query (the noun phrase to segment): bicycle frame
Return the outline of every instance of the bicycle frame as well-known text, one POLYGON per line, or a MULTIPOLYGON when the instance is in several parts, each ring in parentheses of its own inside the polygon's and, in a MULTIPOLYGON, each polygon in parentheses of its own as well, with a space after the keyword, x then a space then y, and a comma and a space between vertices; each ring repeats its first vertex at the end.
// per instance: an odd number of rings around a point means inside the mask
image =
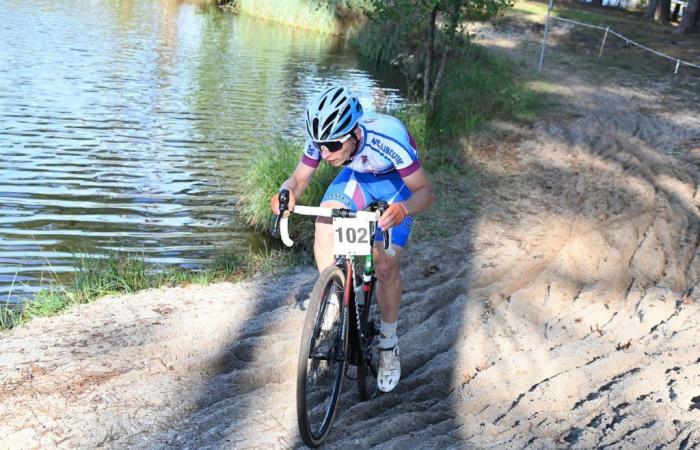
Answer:
MULTIPOLYGON (((354 357, 353 351, 357 351, 359 358, 364 358, 371 336, 367 335, 368 331, 365 310, 371 308, 371 304, 375 281, 372 260, 372 255, 364 256, 364 268, 362 274, 358 274, 355 270, 355 265, 362 257, 351 256, 349 257, 343 256, 336 258, 336 264, 346 275, 346 280, 344 298, 344 305, 350 321, 350 348, 349 352, 350 358, 354 357), (358 302, 357 295, 359 291, 363 297, 362 302, 358 302), (351 310, 354 310, 354 314, 350 314, 351 310)), ((362 361, 351 360, 356 365, 362 361)))
MULTIPOLYGON (((360 241, 358 246, 339 246, 338 251, 365 254, 361 256, 349 254, 336 256, 334 265, 323 269, 312 292, 303 331, 297 374, 297 415, 300 433, 305 444, 314 447, 320 446, 330 430, 335 415, 344 378, 356 379, 361 399, 368 400, 376 395, 376 371, 371 343, 378 331, 374 324, 372 314, 372 297, 376 280, 374 276, 373 255, 378 219, 388 206, 385 202, 371 204, 373 211, 352 211, 348 209, 296 206, 293 213, 326 217, 358 218, 369 221, 369 252, 365 246, 368 241, 360 241), (330 285, 343 282, 342 306, 336 302, 340 308, 337 331, 329 335, 332 340, 327 354, 318 355, 314 353, 316 338, 324 335, 319 331, 325 317, 326 305, 331 304, 325 293, 330 285), (327 360, 333 366, 340 364, 332 376, 328 400, 320 405, 324 416, 312 417, 313 413, 308 404, 308 393, 323 387, 317 387, 308 373, 315 370, 309 361, 327 360), (348 364, 356 366, 356 378, 351 377, 347 371, 348 364)), ((280 215, 277 222, 283 242, 288 246, 294 245, 288 234, 288 217, 283 217, 288 208, 289 192, 283 190, 280 194, 280 215)), ((391 236, 388 230, 384 230, 384 251, 390 256, 396 254, 391 247, 391 236)), ((356 225, 347 229, 364 231, 362 226, 356 225)), ((337 224, 340 231, 346 224, 337 224)))
MULTIPOLYGON (((367 345, 372 337, 366 335, 367 327, 365 323, 365 309, 371 306, 371 299, 374 289, 374 276, 373 257, 372 254, 364 256, 337 255, 335 265, 341 268, 345 274, 346 279, 343 306, 347 308, 346 312, 350 312, 351 303, 355 304, 355 314, 349 314, 350 321, 351 345, 357 344, 360 355, 364 357, 367 345), (358 305, 355 301, 355 294, 357 287, 354 267, 357 260, 364 257, 364 267, 362 275, 361 288, 367 302, 363 305, 358 305)), ((374 210, 368 211, 353 211, 343 208, 312 207, 297 205, 292 212, 296 214, 326 217, 334 217, 359 218, 367 220, 371 224, 370 233, 370 246, 374 248, 376 225, 381 214, 387 207, 386 202, 376 202, 371 205, 374 210)), ((282 217, 278 217, 280 236, 286 246, 291 247, 293 243, 288 232, 288 217, 282 217)), ((394 256, 395 252, 391 246, 391 235, 390 230, 384 230, 384 250, 388 256, 394 256)), ((287 199, 283 191, 280 195, 280 208, 281 216, 286 208, 287 199)))

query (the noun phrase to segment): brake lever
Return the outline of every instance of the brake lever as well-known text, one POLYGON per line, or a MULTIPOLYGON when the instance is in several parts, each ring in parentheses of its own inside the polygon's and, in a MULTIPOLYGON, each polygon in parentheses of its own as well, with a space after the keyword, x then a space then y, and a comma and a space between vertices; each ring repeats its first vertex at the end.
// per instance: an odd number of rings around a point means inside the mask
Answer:
MULTIPOLYGON (((386 229, 382 229, 382 232, 384 240, 384 249, 388 256, 395 256, 395 251, 390 247, 391 243, 391 235, 390 230, 386 229)), ((388 208, 388 203, 385 201, 378 201, 377 204, 377 209, 379 213, 379 218, 388 208)))
POLYGON ((285 212, 289 209, 288 205, 289 201, 289 191, 286 189, 282 189, 279 193, 279 208, 280 214, 276 218, 272 234, 274 238, 275 237, 279 237, 279 226, 281 218, 283 217, 285 212))

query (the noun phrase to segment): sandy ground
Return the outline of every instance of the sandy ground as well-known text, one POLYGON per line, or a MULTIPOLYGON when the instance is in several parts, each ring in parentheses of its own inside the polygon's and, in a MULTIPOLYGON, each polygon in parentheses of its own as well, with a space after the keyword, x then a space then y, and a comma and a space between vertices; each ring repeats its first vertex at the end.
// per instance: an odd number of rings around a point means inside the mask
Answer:
MULTIPOLYGON (((404 377, 395 391, 361 404, 352 384, 348 382, 328 445, 333 447, 432 448, 700 448, 700 259, 698 255, 700 228, 700 118, 698 100, 661 82, 633 85, 585 79, 571 69, 549 72, 547 89, 562 105, 556 112, 529 125, 495 124, 492 144, 476 150, 470 157, 492 182, 477 214, 470 214, 459 234, 435 243, 411 243, 404 262, 405 290, 400 326, 404 377)), ((295 412, 296 357, 304 314, 302 306, 315 278, 315 269, 306 266, 280 278, 258 278, 246 283, 163 289, 99 301, 0 335, 0 448, 286 448, 299 446, 295 412)))

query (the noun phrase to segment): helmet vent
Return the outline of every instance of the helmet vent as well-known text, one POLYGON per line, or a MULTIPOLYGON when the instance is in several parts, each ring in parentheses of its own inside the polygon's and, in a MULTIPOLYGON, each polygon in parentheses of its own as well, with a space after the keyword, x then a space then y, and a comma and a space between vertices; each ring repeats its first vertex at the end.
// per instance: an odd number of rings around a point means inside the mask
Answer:
POLYGON ((353 130, 363 113, 363 109, 357 97, 346 87, 336 85, 326 90, 307 105, 306 116, 306 127, 310 139, 317 142, 339 139, 353 130))
POLYGON ((338 113, 337 111, 333 111, 327 118, 324 123, 323 126, 324 128, 328 126, 333 122, 338 115, 338 113))
POLYGON ((349 115, 345 120, 338 128, 338 129, 342 130, 346 128, 350 123, 351 118, 349 115))

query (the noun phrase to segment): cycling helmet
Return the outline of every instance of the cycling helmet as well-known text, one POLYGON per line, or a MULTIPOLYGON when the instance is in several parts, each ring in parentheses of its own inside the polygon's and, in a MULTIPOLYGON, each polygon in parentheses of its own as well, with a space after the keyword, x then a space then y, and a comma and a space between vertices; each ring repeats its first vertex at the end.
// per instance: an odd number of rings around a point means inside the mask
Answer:
POLYGON ((307 133, 312 141, 319 142, 337 140, 352 131, 363 114, 363 109, 357 97, 347 88, 343 86, 333 86, 323 92, 307 106, 306 115, 306 121, 307 133))

